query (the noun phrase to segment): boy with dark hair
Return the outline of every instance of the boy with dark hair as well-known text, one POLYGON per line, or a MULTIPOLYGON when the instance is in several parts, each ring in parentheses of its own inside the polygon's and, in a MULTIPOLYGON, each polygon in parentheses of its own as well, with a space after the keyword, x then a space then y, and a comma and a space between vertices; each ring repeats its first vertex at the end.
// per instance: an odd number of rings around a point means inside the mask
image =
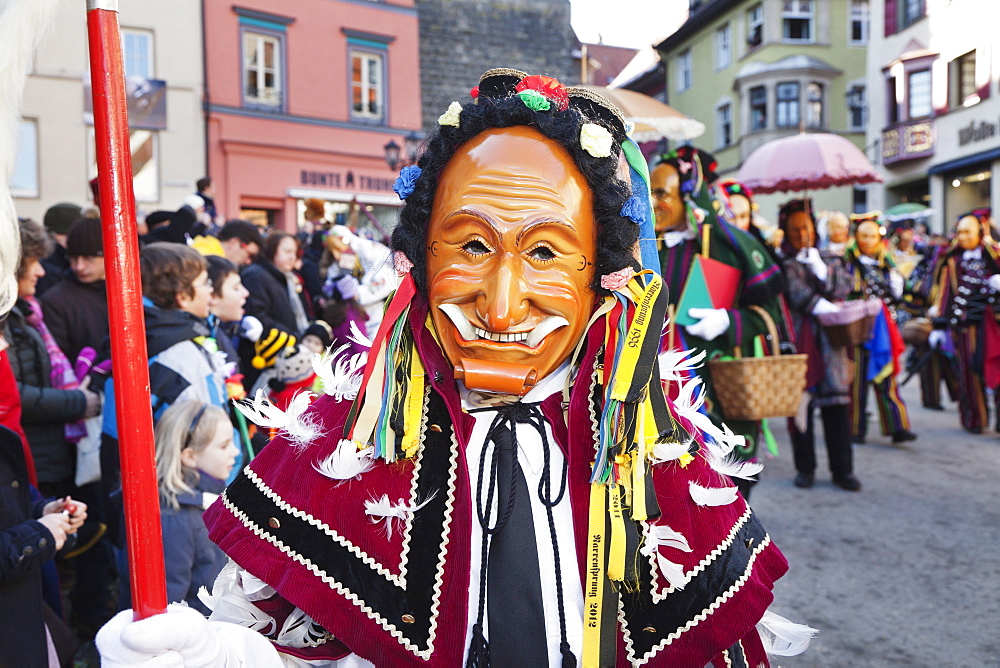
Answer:
POLYGON ((222 227, 217 236, 222 246, 227 259, 238 267, 246 266, 252 263, 263 247, 263 239, 258 227, 244 220, 235 219, 229 221, 222 227))
MULTIPOLYGON (((170 405, 179 400, 195 400, 226 408, 225 371, 216 354, 217 348, 206 321, 212 292, 204 258, 193 249, 181 244, 161 242, 145 246, 140 252, 140 269, 142 282, 152 410, 154 422, 170 405)), ((106 493, 113 494, 121 488, 115 407, 115 389, 113 379, 107 383, 101 453, 103 479, 106 493)), ((117 512, 113 511, 110 520, 118 520, 117 512)))

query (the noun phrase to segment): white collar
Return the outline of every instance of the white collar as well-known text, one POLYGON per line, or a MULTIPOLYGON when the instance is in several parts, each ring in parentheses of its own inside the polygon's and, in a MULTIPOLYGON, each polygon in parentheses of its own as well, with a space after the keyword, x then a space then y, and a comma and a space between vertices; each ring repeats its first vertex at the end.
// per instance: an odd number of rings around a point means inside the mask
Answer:
POLYGON ((879 260, 875 258, 863 254, 859 254, 859 261, 863 264, 871 266, 877 265, 879 264, 879 260))
POLYGON ((981 246, 977 246, 975 249, 967 250, 963 251, 962 258, 964 260, 978 260, 982 258, 982 253, 981 246))
POLYGON ((697 239, 697 232, 690 227, 686 227, 681 230, 671 230, 663 233, 662 238, 664 243, 669 249, 687 240, 697 239))

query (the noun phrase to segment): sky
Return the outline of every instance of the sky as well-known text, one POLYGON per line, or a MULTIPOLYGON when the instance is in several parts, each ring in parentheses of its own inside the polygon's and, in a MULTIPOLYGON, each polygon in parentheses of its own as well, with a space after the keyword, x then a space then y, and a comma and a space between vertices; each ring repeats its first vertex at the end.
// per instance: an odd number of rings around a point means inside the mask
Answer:
POLYGON ((673 32, 685 19, 688 0, 571 0, 571 23, 579 39, 588 43, 597 43, 602 40, 604 44, 634 48, 638 49, 658 42, 673 32))

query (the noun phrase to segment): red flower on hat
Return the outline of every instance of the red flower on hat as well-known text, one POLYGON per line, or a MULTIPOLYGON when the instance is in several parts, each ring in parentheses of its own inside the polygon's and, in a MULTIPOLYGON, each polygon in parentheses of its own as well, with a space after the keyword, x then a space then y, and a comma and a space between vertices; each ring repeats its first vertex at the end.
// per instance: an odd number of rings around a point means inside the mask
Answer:
POLYGON ((479 95, 479 88, 478 86, 471 88, 470 94, 473 99, 477 99, 479 95))
POLYGON ((569 104, 569 98, 565 86, 559 82, 555 78, 539 75, 532 75, 526 77, 519 82, 515 88, 515 92, 521 92, 527 90, 534 90, 540 93, 556 106, 559 111, 567 111, 569 104))

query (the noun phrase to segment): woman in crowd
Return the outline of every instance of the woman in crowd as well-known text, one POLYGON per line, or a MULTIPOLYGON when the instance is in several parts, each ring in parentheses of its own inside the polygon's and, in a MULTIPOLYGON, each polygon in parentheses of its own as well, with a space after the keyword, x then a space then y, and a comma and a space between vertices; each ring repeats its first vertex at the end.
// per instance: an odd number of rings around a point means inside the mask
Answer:
POLYGON ((852 374, 846 348, 833 346, 817 318, 820 314, 837 312, 838 308, 833 302, 844 300, 850 289, 850 280, 839 257, 820 253, 816 246, 815 221, 809 199, 795 199, 783 205, 779 213, 779 227, 784 233, 780 262, 788 283, 786 299, 791 311, 799 352, 808 354, 807 386, 811 396, 805 424, 798 424, 795 418, 788 418, 788 430, 792 442, 797 473, 794 483, 797 487, 808 488, 813 486, 816 464, 813 419, 814 408, 820 408, 833 483, 847 491, 859 491, 862 485, 853 474, 852 444, 850 438, 848 413, 849 393, 852 374))
POLYGON ((294 236, 284 232, 272 232, 265 240, 261 255, 256 262, 243 272, 242 281, 249 293, 245 306, 246 312, 260 320, 265 331, 276 328, 297 336, 305 330, 309 321, 301 282, 294 272, 298 258, 298 243, 294 236))

